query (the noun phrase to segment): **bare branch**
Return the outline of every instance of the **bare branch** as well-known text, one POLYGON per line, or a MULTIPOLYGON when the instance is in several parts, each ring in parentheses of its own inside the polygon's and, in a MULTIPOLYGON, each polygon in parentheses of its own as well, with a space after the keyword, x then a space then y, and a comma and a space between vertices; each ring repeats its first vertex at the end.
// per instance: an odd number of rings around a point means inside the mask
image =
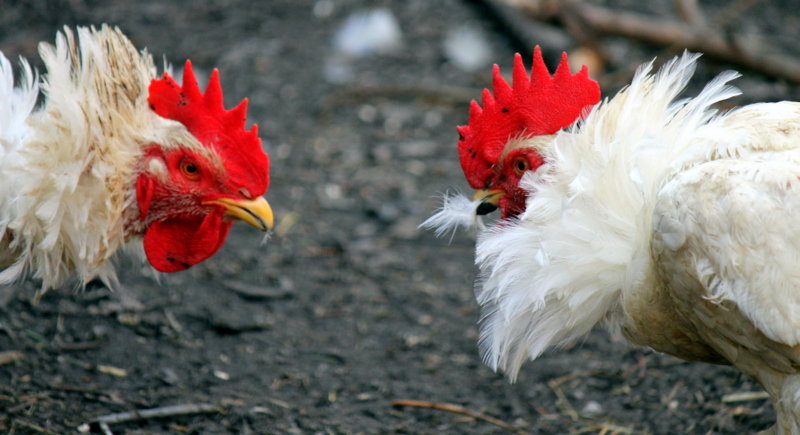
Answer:
MULTIPOLYGON (((703 53, 718 60, 741 66, 771 76, 785 79, 800 84, 800 61, 788 56, 764 54, 745 50, 732 44, 712 28, 696 29, 690 25, 681 22, 658 20, 638 14, 616 10, 612 10, 584 2, 568 1, 544 1, 530 0, 526 1, 514 0, 516 4, 525 3, 520 8, 534 18, 540 20, 550 20, 554 18, 554 9, 557 17, 563 14, 572 14, 578 17, 594 31, 600 34, 620 36, 663 47, 679 47, 703 53)), ((748 6, 747 0, 737 10, 748 6)))

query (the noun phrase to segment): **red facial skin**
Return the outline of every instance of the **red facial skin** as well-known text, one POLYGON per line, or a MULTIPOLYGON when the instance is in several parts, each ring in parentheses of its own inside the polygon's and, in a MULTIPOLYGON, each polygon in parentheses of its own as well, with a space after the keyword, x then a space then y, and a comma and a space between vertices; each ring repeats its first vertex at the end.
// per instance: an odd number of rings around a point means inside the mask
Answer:
POLYGON ((518 148, 508 153, 501 162, 487 182, 488 190, 500 190, 505 193, 500 199, 498 205, 503 219, 515 217, 522 213, 526 208, 527 192, 518 185, 526 171, 538 169, 545 161, 534 148, 518 148))
POLYGON ((144 235, 144 247, 148 260, 154 268, 162 272, 174 272, 183 270, 208 258, 220 248, 226 237, 232 223, 223 218, 225 210, 222 206, 203 203, 220 198, 249 198, 250 192, 231 184, 227 176, 201 156, 188 150, 180 149, 166 151, 155 144, 146 151, 146 161, 157 158, 166 165, 166 181, 148 173, 143 173, 137 180, 137 199, 141 218, 147 225, 144 235))

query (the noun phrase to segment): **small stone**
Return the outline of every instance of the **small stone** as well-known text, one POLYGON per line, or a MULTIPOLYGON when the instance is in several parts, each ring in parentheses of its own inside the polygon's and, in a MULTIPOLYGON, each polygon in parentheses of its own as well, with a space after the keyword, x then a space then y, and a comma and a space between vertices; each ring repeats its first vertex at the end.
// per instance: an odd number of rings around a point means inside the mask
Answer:
POLYGON ((581 413, 588 416, 596 416, 600 415, 604 413, 604 409, 600 403, 593 400, 589 400, 584 406, 581 413))

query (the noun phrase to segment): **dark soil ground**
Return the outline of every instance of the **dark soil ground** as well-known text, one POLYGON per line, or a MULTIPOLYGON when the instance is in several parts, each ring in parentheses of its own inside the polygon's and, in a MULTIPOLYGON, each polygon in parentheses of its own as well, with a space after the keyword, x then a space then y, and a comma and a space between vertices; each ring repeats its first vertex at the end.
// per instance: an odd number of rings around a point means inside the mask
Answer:
MULTIPOLYGON (((454 126, 465 122, 468 102, 488 84, 489 66, 470 74, 457 68, 443 55, 442 40, 451 28, 468 22, 484 31, 494 61, 509 69, 514 50, 524 50, 479 6, 467 1, 247 0, 159 1, 36 0, 28 2, 0 1, 0 49, 10 58, 22 55, 35 61, 38 41, 51 41, 62 25, 110 23, 121 27, 136 45, 179 65, 188 57, 204 73, 220 68, 228 106, 250 97, 250 120, 259 124, 272 162, 272 184, 267 196, 277 215, 277 229, 265 246, 251 228, 239 223, 218 255, 187 272, 156 278, 148 267, 123 258, 118 262, 123 288, 113 293, 98 284, 80 292, 66 288, 48 292, 37 306, 32 301, 37 282, 25 282, 0 291, 0 433, 71 433, 101 430, 92 420, 108 414, 175 405, 211 405, 202 413, 149 417, 108 425, 114 433, 496 433, 504 430, 492 423, 444 410, 392 407, 392 401, 405 399, 457 405, 533 433, 745 433, 767 428, 775 418, 769 402, 735 394, 762 391, 758 385, 732 368, 684 362, 644 349, 633 348, 600 329, 572 348, 551 352, 526 366, 513 386, 481 363, 476 343, 479 312, 473 298, 473 237, 461 232, 450 243, 416 227, 438 207, 437 194, 449 188, 467 189, 456 157, 454 126), (352 79, 337 85, 322 74, 332 52, 332 34, 353 11, 373 7, 389 8, 403 32, 402 50, 352 60, 352 79)), ((795 50, 800 27, 792 2, 769 2, 733 16, 728 25, 745 43, 774 50, 795 50)), ((797 86, 744 70, 745 102, 800 98, 797 86)), ((613 55, 611 68, 624 69, 667 51, 614 38, 601 41, 613 55)), ((671 1, 650 2, 645 13, 676 20, 671 1)), ((697 83, 724 69, 736 67, 705 58, 697 83)), ((599 2, 621 10, 641 2, 599 2)), ((729 2, 716 1, 706 12, 719 14, 729 2)), ((544 47, 549 58, 559 55, 544 47)))

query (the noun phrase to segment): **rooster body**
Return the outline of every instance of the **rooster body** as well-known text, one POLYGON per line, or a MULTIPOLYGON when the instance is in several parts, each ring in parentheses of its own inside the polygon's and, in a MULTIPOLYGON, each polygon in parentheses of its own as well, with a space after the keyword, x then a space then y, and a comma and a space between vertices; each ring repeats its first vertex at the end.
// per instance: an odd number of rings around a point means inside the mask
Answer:
MULTIPOLYGON (((10 61, 0 55, 0 285, 31 275, 41 281, 43 289, 59 286, 74 274, 82 283, 97 277, 108 283, 116 281, 109 260, 121 247, 128 245, 141 252, 141 236, 152 223, 141 206, 143 200, 139 180, 142 174, 157 174, 164 180, 164 162, 148 156, 153 144, 165 152, 181 149, 219 163, 220 158, 181 122, 156 114, 147 89, 156 77, 156 69, 149 54, 138 51, 120 31, 104 26, 101 30, 78 28, 77 37, 68 29, 58 34, 55 46, 42 44, 39 49, 48 74, 41 85, 44 101, 41 108, 35 109, 40 85, 27 63, 22 59, 19 85, 15 87, 10 61)), ((266 166, 260 168, 266 178, 266 166)))
POLYGON ((528 193, 525 210, 480 233, 475 254, 480 273, 477 298, 482 307, 480 346, 488 365, 515 378, 522 364, 547 350, 574 342, 600 322, 622 333, 632 342, 688 360, 733 365, 762 384, 774 402, 780 433, 800 433, 800 271, 800 228, 790 217, 800 213, 800 103, 789 102, 754 104, 720 115, 711 106, 739 93, 726 84, 738 75, 724 72, 693 99, 676 100, 693 74, 697 56, 683 55, 652 74, 650 65, 641 68, 628 88, 596 106, 577 126, 550 135, 512 141, 507 146, 533 148, 545 163, 522 177, 519 185, 528 193))

